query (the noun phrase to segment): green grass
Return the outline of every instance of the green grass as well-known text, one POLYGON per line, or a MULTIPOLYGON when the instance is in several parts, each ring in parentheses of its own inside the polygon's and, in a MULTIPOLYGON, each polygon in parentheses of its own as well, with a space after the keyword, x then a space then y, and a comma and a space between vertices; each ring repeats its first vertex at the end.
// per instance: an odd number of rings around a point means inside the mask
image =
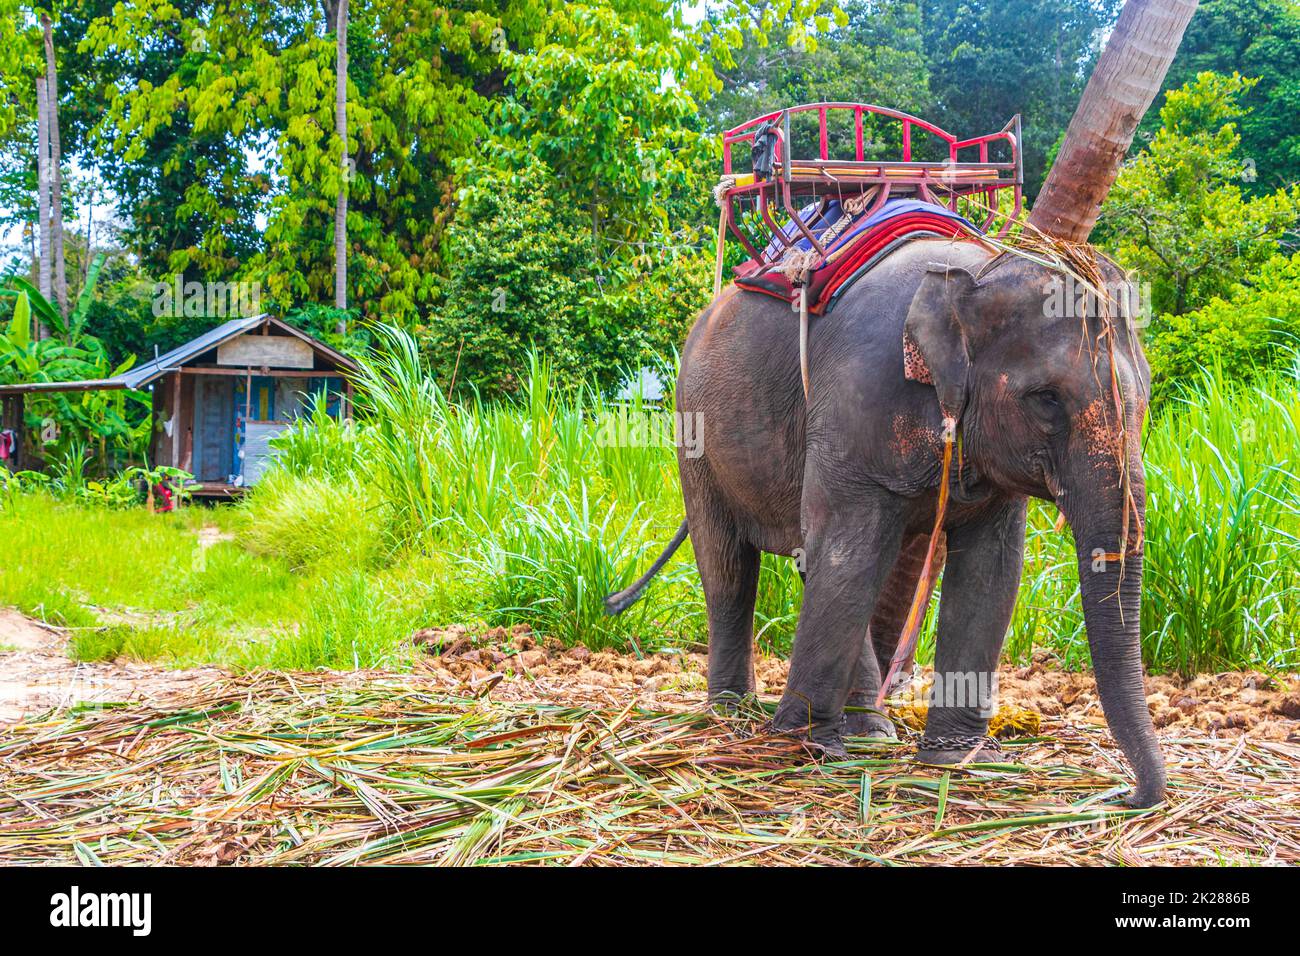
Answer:
MULTIPOLYGON (((416 628, 454 623, 506 625, 522 622, 565 642, 640 652, 706 642, 704 605, 688 542, 632 610, 614 619, 603 614, 602 596, 625 586, 648 564, 679 523, 682 507, 671 446, 610 440, 609 421, 665 414, 639 404, 620 410, 590 392, 562 393, 552 386, 545 363, 533 360, 523 392, 511 401, 448 403, 404 337, 389 335, 389 358, 369 371, 370 424, 353 429, 319 415, 279 440, 280 465, 238 508, 188 508, 169 516, 65 504, 40 493, 12 495, 0 512, 0 532, 6 540, 0 602, 75 630, 74 653, 90 660, 113 656, 246 667, 403 666, 409 653, 402 642, 416 628), (196 531, 212 522, 234 536, 202 549, 196 531)), ((1143 634, 1148 667, 1187 672, 1238 667, 1295 668, 1297 611, 1290 597, 1300 585, 1300 488, 1292 461, 1300 441, 1300 391, 1294 378, 1279 374, 1251 386, 1228 386, 1212 372, 1153 417, 1145 434, 1149 502, 1143 634)), ((1054 530, 1052 505, 1032 503, 1023 584, 1005 655, 1025 662, 1036 648, 1048 648, 1069 668, 1089 666, 1071 536, 1054 530)), ((768 652, 789 652, 803 591, 793 560, 765 555, 756 618, 759 645, 768 652)), ((933 653, 933 612, 921 639, 921 660, 933 653)))

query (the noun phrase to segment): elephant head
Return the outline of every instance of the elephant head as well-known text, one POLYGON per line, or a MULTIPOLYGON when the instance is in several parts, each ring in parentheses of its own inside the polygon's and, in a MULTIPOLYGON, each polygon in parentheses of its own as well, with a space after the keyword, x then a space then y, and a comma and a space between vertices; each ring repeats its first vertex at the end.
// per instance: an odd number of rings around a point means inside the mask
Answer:
POLYGON ((1128 802, 1147 807, 1163 798, 1166 772, 1145 699, 1139 637, 1145 490, 1140 434, 1150 388, 1150 372, 1136 334, 1126 278, 1114 265, 1075 253, 1052 264, 1040 257, 1003 252, 978 267, 931 263, 912 301, 905 324, 903 346, 906 377, 934 386, 944 418, 957 421, 965 459, 980 478, 996 487, 1054 501, 1073 529, 1088 640, 1101 699, 1110 730, 1134 768, 1138 784, 1128 802))

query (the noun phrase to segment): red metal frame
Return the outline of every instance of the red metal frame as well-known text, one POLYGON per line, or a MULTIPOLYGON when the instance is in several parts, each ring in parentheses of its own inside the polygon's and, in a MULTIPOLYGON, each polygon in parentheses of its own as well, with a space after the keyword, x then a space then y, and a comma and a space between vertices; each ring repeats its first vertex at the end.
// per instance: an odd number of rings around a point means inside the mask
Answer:
POLYGON ((867 104, 834 102, 805 104, 764 114, 723 133, 723 176, 733 176, 732 145, 753 141, 759 128, 779 118, 773 178, 732 187, 723 194, 723 228, 737 238, 751 256, 765 263, 766 257, 737 226, 734 202, 737 198, 753 196, 764 223, 787 249, 792 244, 772 216, 771 203, 779 201, 785 214, 821 256, 826 252, 798 215, 799 204, 817 196, 875 191, 872 212, 898 191, 957 210, 959 198, 981 195, 989 213, 981 227, 987 232, 994 224, 1000 191, 1011 190, 1015 204, 996 234, 1003 236, 1022 208, 1023 170, 1020 117, 1017 113, 1000 131, 962 140, 928 121, 897 110, 867 104), (901 123, 902 157, 900 161, 865 161, 864 113, 901 123), (791 115, 813 111, 818 115, 819 154, 817 159, 787 158, 791 115), (853 110, 855 147, 852 161, 829 157, 827 113, 853 110), (917 162, 912 159, 912 129, 919 128, 947 144, 948 160, 941 162, 917 162), (990 145, 1000 140, 1009 144, 1011 159, 1007 162, 990 162, 990 145), (961 160, 962 151, 978 149, 978 161, 961 160))

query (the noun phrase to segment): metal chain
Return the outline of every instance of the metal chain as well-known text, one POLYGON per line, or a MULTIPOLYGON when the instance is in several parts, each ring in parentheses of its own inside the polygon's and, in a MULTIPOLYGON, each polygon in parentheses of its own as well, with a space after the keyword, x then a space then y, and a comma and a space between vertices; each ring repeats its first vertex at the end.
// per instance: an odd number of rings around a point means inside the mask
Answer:
POLYGON ((1001 753, 1002 749, 997 740, 986 735, 928 736, 922 736, 919 750, 943 751, 948 750, 969 752, 977 748, 1001 753))

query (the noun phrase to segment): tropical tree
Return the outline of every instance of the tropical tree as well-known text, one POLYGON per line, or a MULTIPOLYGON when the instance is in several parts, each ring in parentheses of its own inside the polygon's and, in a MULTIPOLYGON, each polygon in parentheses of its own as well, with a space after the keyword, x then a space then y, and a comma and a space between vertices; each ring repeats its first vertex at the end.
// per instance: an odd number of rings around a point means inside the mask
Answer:
POLYGON ((1086 241, 1144 114, 1154 100, 1196 7, 1196 0, 1128 0, 1092 73, 1042 189, 1035 202, 1028 222, 1044 232, 1074 241, 1086 241))
MULTIPOLYGON (((1226 74, 1238 72, 1256 82, 1239 97, 1244 113, 1239 122, 1242 161, 1241 180, 1244 191, 1258 196, 1300 180, 1300 125, 1295 122, 1300 99, 1300 3, 1295 0, 1204 0, 1194 15, 1166 80, 1166 89, 1181 88, 1205 71, 1226 74)), ((1153 115, 1143 129, 1151 137, 1158 126, 1153 115)))
POLYGON ((918 4, 904 0, 849 0, 840 4, 840 15, 831 29, 812 43, 797 33, 792 41, 787 23, 778 23, 767 36, 749 38, 731 53, 731 65, 716 68, 723 87, 701 106, 709 130, 718 132, 759 115, 794 104, 823 100, 878 103, 922 115, 930 110, 929 74, 922 35, 922 15, 918 4))
MULTIPOLYGON (((54 245, 50 226, 52 198, 49 141, 50 135, 48 77, 40 76, 35 80, 38 137, 37 168, 38 190, 38 225, 40 241, 39 282, 41 295, 51 299, 53 292, 52 264, 54 245)), ((39 334, 44 335, 44 327, 39 334)))
MULTIPOLYGON (((347 124, 347 84, 348 80, 347 49, 348 0, 337 0, 337 8, 334 18, 336 42, 335 61, 335 126, 341 152, 340 165, 342 169, 337 197, 334 226, 335 274, 334 305, 338 310, 347 310, 347 185, 350 178, 347 124)), ((346 329, 338 328, 340 333, 346 329)))
POLYGON ((1251 199, 1241 186, 1238 121, 1245 114, 1238 99, 1255 84, 1237 74, 1226 76, 1206 72, 1181 89, 1170 91, 1159 113, 1161 125, 1149 147, 1124 167, 1103 208, 1098 237, 1117 253, 1120 262, 1150 284, 1153 311, 1178 315, 1196 308, 1257 273, 1261 266, 1276 255, 1279 242, 1300 217, 1300 187, 1294 186, 1251 199))
MULTIPOLYGON (((45 89, 50 201, 50 252, 53 258, 54 290, 60 313, 67 315, 68 291, 64 247, 62 153, 59 119, 59 95, 55 53, 52 32, 52 21, 47 13, 41 14, 45 63, 45 89)), ((41 227, 45 229, 45 219, 41 227)))
POLYGON ((1023 157, 1028 194, 1034 196, 1043 182, 1050 155, 1075 110, 1098 55, 1098 39, 1114 21, 1123 0, 933 0, 919 5, 923 13, 923 33, 932 105, 925 115, 958 135, 967 136, 985 132, 1019 112, 1023 117, 1023 157))
MULTIPOLYGON (((108 378, 126 372, 135 362, 134 355, 114 366, 102 342, 84 330, 103 258, 99 257, 89 266, 88 279, 71 314, 66 317, 27 280, 16 276, 0 292, 0 298, 13 300, 12 312, 0 335, 0 383, 77 381, 108 378), (53 333, 47 338, 39 338, 31 331, 34 317, 53 333)), ((130 458, 140 458, 148 438, 150 400, 147 395, 129 390, 89 390, 65 393, 44 393, 30 396, 26 404, 26 424, 40 435, 45 457, 64 459, 71 453, 80 463, 88 451, 101 475, 130 458)))

